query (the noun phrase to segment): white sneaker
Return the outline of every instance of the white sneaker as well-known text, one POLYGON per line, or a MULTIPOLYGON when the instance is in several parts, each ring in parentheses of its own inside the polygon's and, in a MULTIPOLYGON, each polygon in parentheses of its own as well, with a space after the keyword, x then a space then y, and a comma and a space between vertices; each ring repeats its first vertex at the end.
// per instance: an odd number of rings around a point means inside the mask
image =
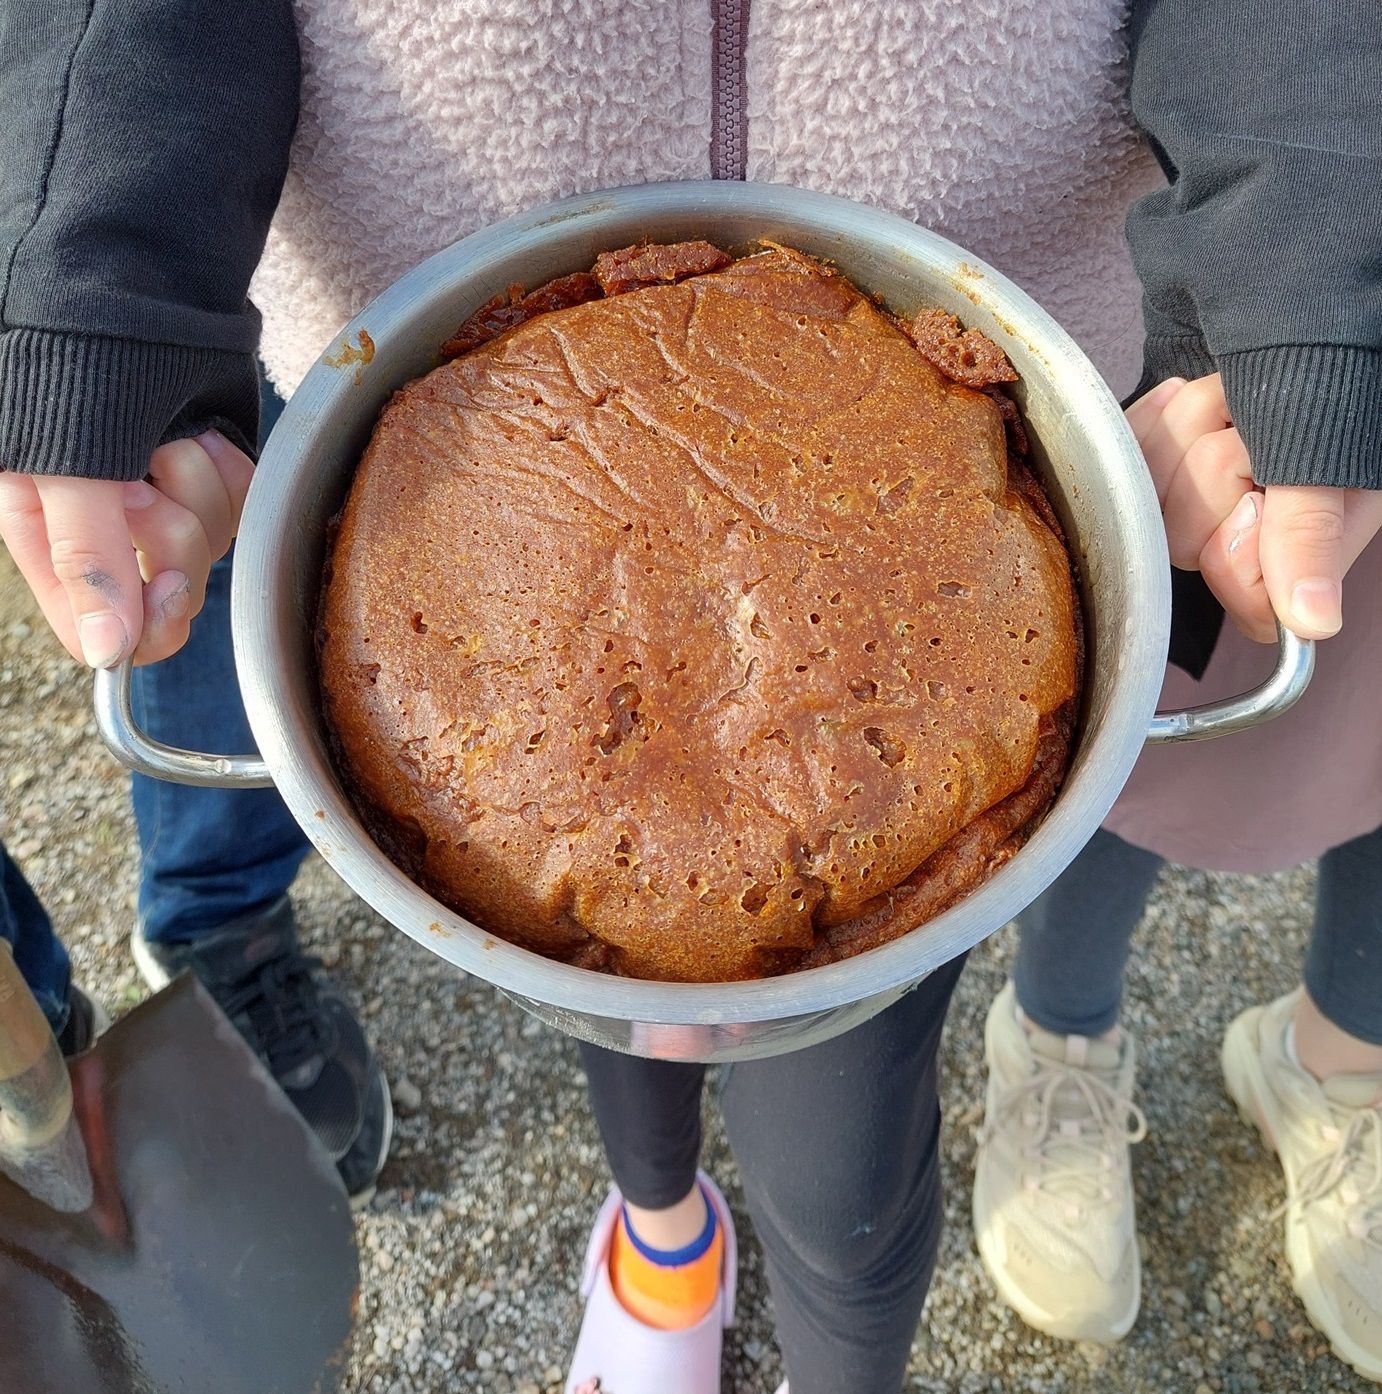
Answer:
POLYGON ((1287 1054, 1286 1032, 1301 994, 1298 990, 1271 1003, 1244 1011, 1230 1026, 1223 1045, 1222 1062, 1228 1091, 1247 1120, 1257 1125, 1280 1159, 1289 1195, 1277 1213, 1285 1215, 1285 1244, 1295 1288, 1313 1324, 1330 1340, 1336 1354, 1368 1379, 1382 1383, 1382 1105, 1382 1075, 1341 1075, 1320 1083, 1287 1054))
POLYGON ((985 1040, 989 1076, 984 1125, 981 1129, 973 1201, 974 1224, 980 1255, 1001 1297, 1032 1327, 1062 1339, 1113 1342, 1128 1333, 1140 1305, 1140 1268, 1128 1147, 1146 1135, 1145 1117, 1132 1101, 1135 1068, 1133 1039, 1124 1031, 1120 1044, 1026 1029, 1019 1019, 1014 987, 1010 982, 994 1001, 987 1018, 985 1040))

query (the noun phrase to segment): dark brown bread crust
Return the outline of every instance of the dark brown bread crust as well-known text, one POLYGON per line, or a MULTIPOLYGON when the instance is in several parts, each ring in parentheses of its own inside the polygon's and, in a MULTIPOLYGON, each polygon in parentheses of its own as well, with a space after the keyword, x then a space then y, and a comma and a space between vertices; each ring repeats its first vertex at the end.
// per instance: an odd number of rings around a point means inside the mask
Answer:
MULTIPOLYGON (((381 846, 425 887, 493 932, 573 963, 643 977, 716 981, 788 971, 856 953, 914 928, 980 882, 1015 849, 1058 788, 1068 756, 1080 668, 1078 617, 1068 559, 1040 490, 1010 455, 999 405, 938 371, 894 320, 828 268, 784 247, 698 273, 724 255, 695 243, 688 249, 635 248, 603 262, 615 298, 577 302, 503 329, 503 316, 552 292, 515 293, 483 312, 496 337, 399 392, 383 414, 348 501, 322 602, 321 676, 327 713, 352 785, 381 846)), ((989 379, 996 364, 966 339, 989 379)))

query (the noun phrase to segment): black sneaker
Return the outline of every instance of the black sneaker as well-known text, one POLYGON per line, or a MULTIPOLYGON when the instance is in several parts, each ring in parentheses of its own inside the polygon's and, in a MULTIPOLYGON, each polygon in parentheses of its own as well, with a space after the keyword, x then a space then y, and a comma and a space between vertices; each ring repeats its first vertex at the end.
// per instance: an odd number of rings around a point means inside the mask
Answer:
POLYGON ((292 907, 286 895, 269 907, 185 942, 163 943, 146 940, 137 927, 132 939, 133 957, 147 983, 157 990, 185 969, 193 972, 265 1065, 332 1156, 355 1209, 368 1203, 389 1150, 394 1122, 387 1084, 362 1028, 337 986, 321 970, 320 961, 300 953, 292 907))
POLYGON ((57 1037, 60 1050, 65 1058, 71 1058, 89 1049, 98 1037, 110 1024, 110 1018, 100 1004, 74 985, 70 985, 68 996, 68 1017, 64 1027, 57 1037))

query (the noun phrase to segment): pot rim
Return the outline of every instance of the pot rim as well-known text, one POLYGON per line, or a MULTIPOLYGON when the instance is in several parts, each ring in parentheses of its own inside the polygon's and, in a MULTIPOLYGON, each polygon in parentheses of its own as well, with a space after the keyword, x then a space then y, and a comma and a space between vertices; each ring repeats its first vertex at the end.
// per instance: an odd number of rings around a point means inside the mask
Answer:
POLYGON ((352 889, 392 924, 455 965, 513 994, 565 1013, 674 1026, 753 1024, 825 1011, 912 984, 1002 927, 1053 881, 1101 824, 1141 750, 1160 688, 1170 624, 1169 565, 1155 492, 1135 440, 1111 391, 1074 341, 1027 294, 971 253, 899 216, 846 199, 781 185, 694 180, 583 193, 523 212, 465 237, 407 272, 356 315, 311 368, 274 428, 248 496, 233 576, 232 617, 238 673, 252 731, 282 797, 310 840, 352 889), (1114 695, 1051 809, 1021 850, 981 886, 934 919, 891 942, 837 963, 775 977, 725 983, 675 983, 623 978, 558 963, 487 933, 416 886, 379 851, 361 825, 329 765, 293 730, 319 718, 295 703, 277 656, 271 618, 274 518, 295 472, 354 388, 339 351, 365 334, 378 347, 405 326, 420 300, 456 299, 468 282, 472 307, 508 285, 502 267, 551 240, 555 229, 598 231, 604 221, 700 215, 712 240, 716 218, 747 213, 789 238, 792 224, 820 235, 887 241, 888 253, 932 280, 945 275, 1035 354, 1049 385, 1072 407, 1104 468, 1120 471, 1133 514, 1122 520, 1130 544, 1121 560, 1129 616, 1111 679, 1114 695))

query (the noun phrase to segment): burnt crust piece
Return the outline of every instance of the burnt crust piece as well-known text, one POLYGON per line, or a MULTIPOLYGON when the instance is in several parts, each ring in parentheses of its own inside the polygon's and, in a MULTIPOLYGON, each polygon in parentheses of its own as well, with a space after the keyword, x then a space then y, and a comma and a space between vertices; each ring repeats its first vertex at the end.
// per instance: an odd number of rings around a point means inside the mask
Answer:
POLYGON ((956 317, 940 309, 928 309, 918 313, 906 330, 918 351, 930 362, 952 380, 979 390, 1017 381, 1018 376, 1001 348, 977 329, 964 329, 956 317))
POLYGON ((702 240, 674 244, 643 244, 598 255, 593 272, 605 295, 610 296, 658 285, 673 284, 692 277, 716 272, 730 265, 733 259, 718 247, 702 240))
POLYGON ((556 279, 528 293, 520 286, 510 286, 506 294, 494 297, 468 318, 451 338, 442 345, 441 353, 444 358, 454 358, 481 346, 505 332, 541 315, 599 298, 604 293, 598 279, 591 272, 580 272, 556 279))
POLYGON ((321 689, 337 753, 364 819, 386 852, 421 885, 493 933, 583 968, 668 980, 729 980, 792 971, 856 954, 912 930, 979 884, 1019 847, 1058 789, 1068 760, 1082 664, 1080 624, 1068 557, 1048 502, 1020 459, 1001 387, 1013 374, 996 345, 940 324, 928 339, 941 363, 919 351, 905 326, 831 269, 783 246, 740 259, 697 244, 607 254, 606 271, 499 298, 476 321, 477 346, 399 392, 384 411, 353 486, 329 563, 319 623, 321 689), (989 379, 984 390, 953 379, 955 372, 989 379))

